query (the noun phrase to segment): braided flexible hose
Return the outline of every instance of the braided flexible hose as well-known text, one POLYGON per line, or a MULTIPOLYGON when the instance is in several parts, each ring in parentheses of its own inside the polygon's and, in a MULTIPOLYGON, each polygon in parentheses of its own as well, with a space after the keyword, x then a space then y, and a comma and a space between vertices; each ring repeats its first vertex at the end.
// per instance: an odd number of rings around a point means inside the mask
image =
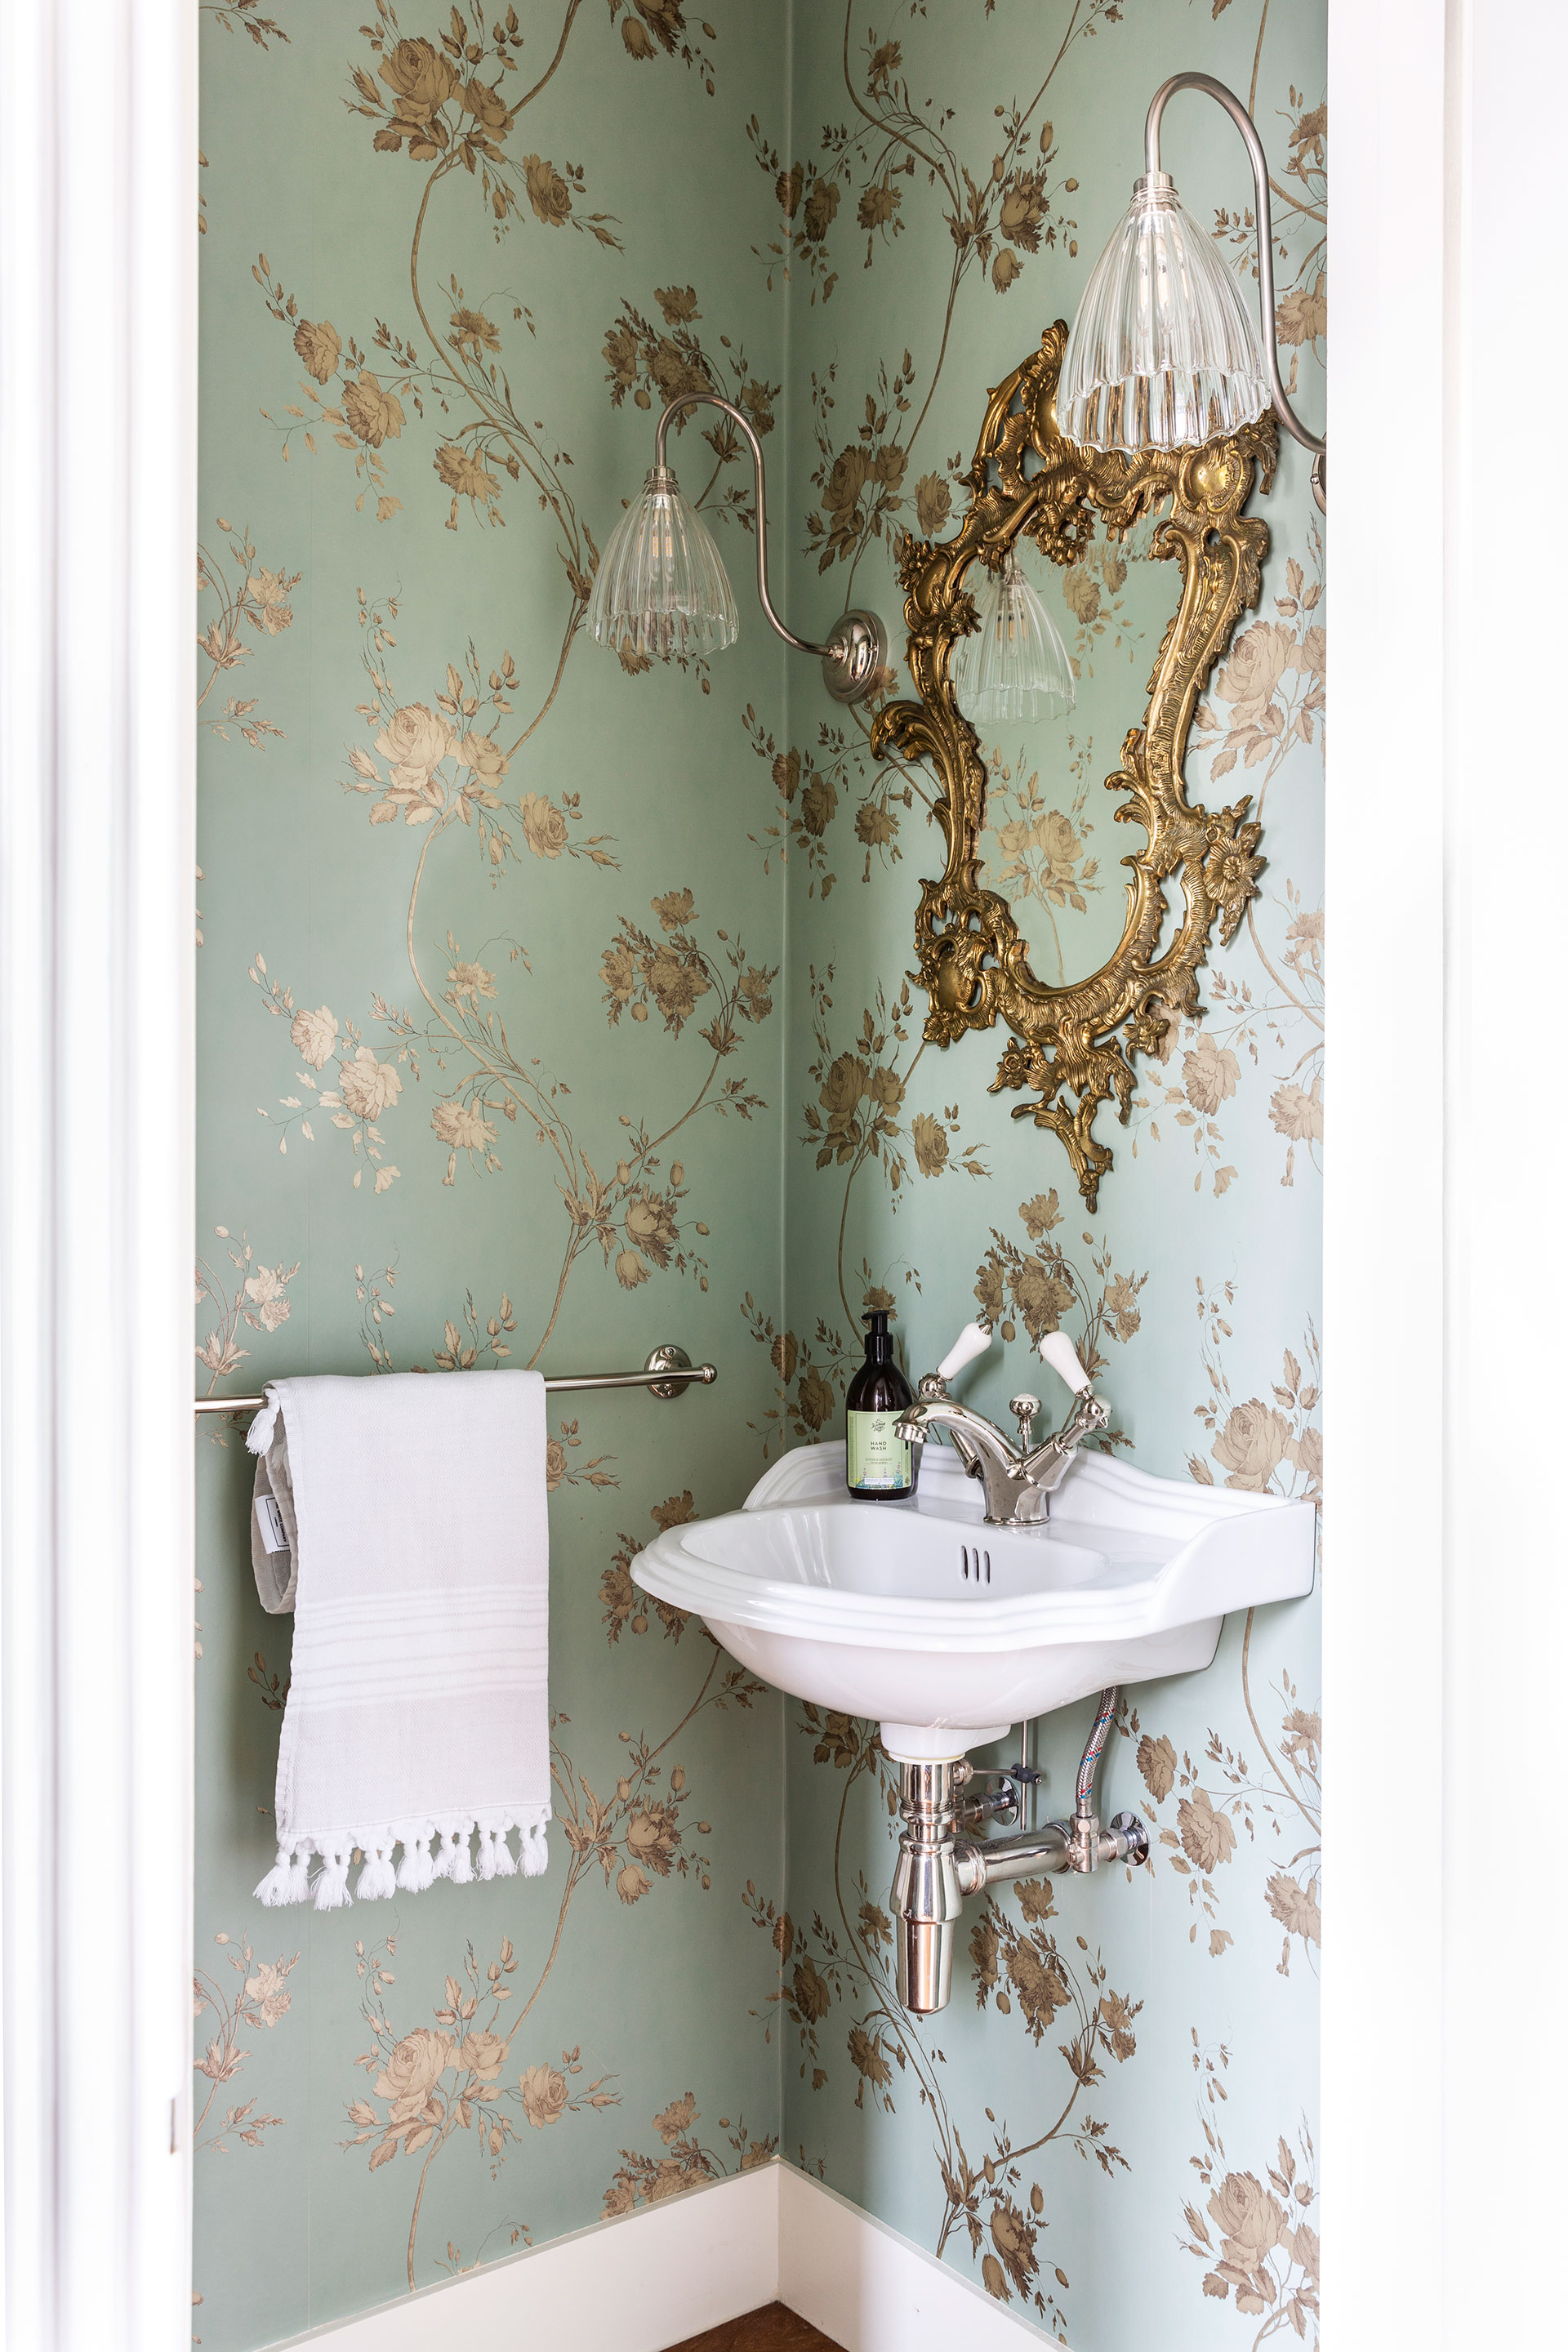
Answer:
POLYGON ((1078 1773, 1076 1796, 1077 1809, 1080 1813, 1092 1811, 1095 1783, 1100 1759, 1115 1712, 1119 1696, 1119 1686, 1112 1686, 1102 1692, 1098 1713, 1081 1757, 1078 1773))

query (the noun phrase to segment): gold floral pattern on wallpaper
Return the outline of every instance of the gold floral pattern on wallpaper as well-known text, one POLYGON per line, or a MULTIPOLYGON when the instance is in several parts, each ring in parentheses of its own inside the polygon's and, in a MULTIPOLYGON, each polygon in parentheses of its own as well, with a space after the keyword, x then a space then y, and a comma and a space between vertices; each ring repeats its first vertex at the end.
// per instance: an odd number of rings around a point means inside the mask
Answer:
POLYGON ((221 2094, 240 2074, 252 2053, 246 2037, 275 2029, 291 2011, 293 1994, 288 1983, 300 1953, 269 1962, 258 1958, 247 1937, 236 1943, 226 1931, 213 1937, 231 1974, 225 1977, 216 1962, 196 1970, 194 1980, 194 2010, 199 2031, 209 2037, 193 2063, 205 2087, 197 2087, 191 2143, 196 2153, 228 2154, 233 2142, 252 2149, 263 2147, 267 2132, 283 2127, 284 2117, 263 2110, 255 2098, 242 2100, 213 2114, 221 2094))
POLYGON ((213 1393, 218 1381, 235 1372, 252 1350, 238 1342, 241 1327, 270 1337, 288 1320, 290 1313, 289 1286, 300 1271, 300 1264, 268 1265, 259 1262, 244 1231, 237 1244, 227 1226, 214 1226, 215 1236, 223 1243, 233 1271, 232 1284, 204 1257, 196 1260, 195 1290, 197 1307, 209 1305, 216 1318, 195 1351, 207 1376, 206 1393, 213 1393))
POLYGON ((1245 2172, 1228 2168, 1219 2119, 1231 2053, 1226 2044, 1205 2049, 1193 2029, 1193 2066, 1199 2078, 1198 2117, 1204 2147, 1189 2161, 1207 2199, 1184 2205, 1185 2250, 1205 2266, 1201 2287, 1205 2297, 1232 2304, 1238 2316, 1261 2324, 1248 2330, 1255 2348, 1288 2330, 1316 2351, 1319 2339, 1320 2236, 1313 2215, 1317 2202, 1315 2147, 1305 2121, 1296 2128, 1294 2147, 1280 2134, 1273 2158, 1245 2172))
POLYGON ((279 21, 259 13, 258 0, 199 0, 199 14, 210 18, 226 33, 243 32, 258 48, 266 50, 272 40, 287 44, 289 37, 279 21))
POLYGON ((206 543, 197 543, 197 598, 216 604, 198 639, 198 661, 205 670, 195 705, 204 725, 215 735, 227 741, 231 726, 252 749, 263 749, 268 737, 281 738, 285 730, 258 713, 259 697, 231 694, 211 713, 205 713, 208 698, 217 683, 247 664, 258 649, 245 635, 246 628, 263 639, 279 637, 293 625, 292 595, 303 574, 261 565, 248 530, 237 531, 220 516, 216 528, 227 538, 226 559, 206 543))
MULTIPOLYGON (((1008 1344, 1016 1339, 1020 1324, 1032 1349, 1037 1349, 1040 1339, 1071 1320, 1073 1341, 1084 1367, 1093 1379, 1108 1368, 1101 1339, 1125 1346, 1142 1328, 1142 1312, 1140 1302, 1149 1275, 1114 1271, 1110 1245, 1086 1230, 1079 1238, 1089 1253, 1087 1274, 1055 1236, 1066 1221, 1055 1187, 1019 1204, 1017 1214, 1032 1248, 1026 1250, 1013 1238, 993 1228, 990 1247, 976 1272, 973 1291, 983 1318, 1008 1344)), ((1106 1445, 1129 1440, 1110 1429, 1100 1441, 1106 1445)))
MULTIPOLYGON (((415 2259, 420 2211, 429 2172, 459 2131, 466 2133, 479 2160, 495 2178, 526 2127, 543 2132, 571 2115, 606 2108, 620 2101, 608 2076, 586 2079, 578 2048, 563 2053, 559 2066, 535 2061, 510 2076, 513 2045, 528 2009, 509 2011, 518 1964, 510 1938, 502 1936, 497 1954, 481 1968, 471 1943, 466 1946, 456 1974, 447 1974, 441 1998, 432 2007, 434 2025, 419 2024, 400 2034, 389 2019, 386 1996, 395 1979, 380 1961, 356 1947, 363 2016, 372 2047, 354 2061, 371 2079, 371 2090, 348 2104, 347 2119, 355 2128, 345 2147, 370 2147, 369 2168, 373 2173, 400 2157, 419 2158, 407 2241, 407 2286, 416 2286, 415 2259)), ((382 1948, 392 1957, 396 1941, 389 1937, 382 1948)))
MULTIPOLYGON (((1298 1146, 1319 1166, 1322 1136, 1323 913, 1303 904, 1301 892, 1288 878, 1283 895, 1251 897, 1246 911, 1247 938, 1261 971, 1259 982, 1216 968, 1205 984, 1207 1006, 1203 1022, 1170 1020, 1157 1061, 1168 1076, 1161 1097, 1142 1091, 1133 1103, 1137 1130, 1161 1141, 1159 1109, 1168 1110, 1192 1142, 1198 1164, 1194 1189, 1209 1181, 1216 1196, 1229 1189, 1238 1171, 1224 1158, 1223 1106, 1237 1094, 1245 1073, 1261 1070, 1265 1045, 1275 1063, 1268 1121, 1286 1145, 1282 1185, 1293 1185, 1298 1146), (1259 910, 1271 933, 1265 942, 1259 910)), ((1216 782, 1240 763, 1244 771, 1260 769, 1253 816, 1261 821, 1268 792, 1294 751, 1320 743, 1325 701, 1326 635, 1321 620, 1322 544, 1316 522, 1307 525, 1312 577, 1293 555, 1286 562, 1284 592, 1273 599, 1276 618, 1240 630, 1197 713, 1194 731, 1216 782)))
POLYGON ((729 2117, 721 2118, 719 2127, 726 2133, 733 2161, 702 2144, 694 2128, 700 2117, 694 2094, 689 2091, 652 2117, 652 2126, 661 2147, 652 2155, 620 2149, 621 2162, 604 2198, 602 2219, 617 2219, 641 2207, 651 2206, 697 2185, 746 2171, 770 2161, 779 2149, 777 2134, 758 2139, 749 2137, 742 2116, 731 2126, 729 2117))
POLYGON ((984 842, 986 881, 1021 915, 1032 901, 1044 914, 1054 950, 1057 984, 1066 984, 1069 977, 1057 913, 1088 913, 1089 899, 1103 893, 1098 857, 1089 847, 1096 827, 1089 812, 1092 737, 1080 745, 1071 732, 1066 738, 1068 772, 1076 787, 1066 808, 1055 803, 1067 797, 1066 786, 1053 788, 1024 745, 1010 758, 1000 742, 984 748, 987 773, 984 842))
MULTIPOLYGON (((1187 1885, 1193 1943, 1205 1928, 1209 1957, 1221 1958, 1236 1943, 1221 1918, 1230 1864, 1245 1853, 1267 1865, 1260 1890, 1264 1907, 1284 1931, 1277 1973, 1289 1977, 1294 1940, 1314 1972, 1321 1934, 1321 1721, 1320 1710, 1303 1703, 1296 1683, 1285 1668, 1265 1699, 1254 1694, 1252 1654, 1258 1612, 1247 1612, 1239 1653, 1241 1698, 1250 1740, 1211 1727, 1201 1756, 1178 1748, 1167 1733, 1143 1729, 1136 1706, 1124 1707, 1117 1728, 1136 1745, 1135 1759, 1158 1832, 1155 1853, 1187 1885), (1174 1823, 1160 1817, 1173 1795, 1176 1801, 1174 1823), (1259 1712, 1272 1715, 1278 1728, 1266 1735, 1259 1712)), ((1192 1454, 1187 1466, 1194 1481, 1240 1491, 1321 1502, 1322 1469, 1317 1336, 1310 1324, 1299 1356, 1287 1347, 1269 1397, 1234 1402, 1223 1361, 1237 1291, 1232 1281, 1206 1288, 1200 1277, 1196 1290, 1210 1394, 1194 1412, 1213 1439, 1208 1457, 1192 1454)), ((1145 1701, 1152 1713, 1162 1704, 1157 1687, 1145 1701)))

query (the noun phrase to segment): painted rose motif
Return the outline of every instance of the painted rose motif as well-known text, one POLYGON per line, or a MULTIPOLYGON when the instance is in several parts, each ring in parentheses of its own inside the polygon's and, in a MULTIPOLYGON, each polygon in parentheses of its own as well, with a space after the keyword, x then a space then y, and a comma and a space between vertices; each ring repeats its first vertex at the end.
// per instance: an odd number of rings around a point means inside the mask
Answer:
POLYGON ((500 499, 500 485, 498 477, 488 469, 473 454, 456 443, 439 445, 432 462, 441 482, 454 492, 454 518, 457 498, 467 498, 478 506, 490 506, 500 499))
POLYGON ((507 2044, 502 2037, 489 2030, 475 2030, 465 2035, 458 2053, 458 2063, 469 2072, 478 2082, 491 2083, 497 2078, 506 2055, 507 2044))
POLYGON ((357 1118, 373 1121, 395 1104, 402 1092, 402 1078, 393 1065, 380 1062, 372 1048, 361 1045, 353 1060, 341 1062, 339 1087, 346 1107, 357 1118))
POLYGON ((338 1026, 335 1017, 325 1005, 314 1011, 301 1010, 293 1017, 289 1031, 290 1040, 298 1055, 314 1069, 321 1070, 337 1048, 338 1026))
MULTIPOLYGON (((463 736, 458 749, 457 757, 484 786, 493 791, 498 787, 507 772, 509 759, 492 734, 469 731, 463 736)), ((563 820, 563 839, 564 835, 564 824, 563 820)))
POLYGON ((571 194, 567 184, 552 163, 537 155, 529 155, 523 159, 525 182, 531 205, 536 217, 549 226, 563 226, 571 213, 571 194))
POLYGON ((910 1137, 918 1168, 921 1174, 929 1177, 941 1174, 949 1163, 949 1140, 946 1128, 928 1113, 916 1113, 910 1124, 910 1137))
POLYGON ((557 859, 567 843, 567 823, 561 811, 544 797, 531 793, 521 797, 520 810, 524 835, 531 851, 536 857, 551 860, 557 859))
POLYGON ((423 2026, 413 2029, 387 2055, 375 2082, 376 2095, 392 2102, 394 2123, 405 2124, 424 2116, 444 2071, 452 2062, 456 2046, 448 2034, 423 2026))
MULTIPOLYGON (((1234 706, 1233 726, 1253 730, 1265 729, 1268 709, 1286 673, 1296 666, 1298 648, 1293 632, 1276 623, 1259 621, 1239 633, 1215 685, 1215 698, 1234 706)), ((1249 745, 1248 765, 1254 756, 1249 745)))
POLYGON ((1177 1823, 1183 1851, 1196 1868, 1207 1875, 1231 1858, 1236 1847, 1235 1832, 1227 1814, 1216 1811, 1206 1790, 1200 1789, 1178 1806, 1177 1823))
POLYGON ((483 1115, 483 1105, 478 1102, 453 1098, 437 1104, 432 1116, 432 1128, 438 1139, 455 1150, 484 1151, 496 1139, 496 1129, 483 1115))
POLYGON ((272 1268, 258 1265, 255 1272, 244 1284, 245 1294, 256 1312, 247 1318, 271 1333, 289 1318, 290 1309, 286 1286, 290 1276, 281 1265, 272 1268))
POLYGON ((389 723, 377 735, 375 748, 392 765, 392 783, 402 791, 424 792, 428 788, 434 769, 453 749, 452 732, 445 720, 423 704, 412 704, 397 709, 389 723))
POLYGON ((246 588, 249 602, 247 612, 252 623, 268 635, 276 635, 289 628, 293 619, 292 608, 288 601, 289 583, 281 573, 259 566, 247 580, 246 588))
POLYGON ((379 448, 387 438, 400 437, 405 415, 400 402, 389 392, 384 391, 377 377, 370 371, 364 371, 344 389, 342 404, 349 427, 363 443, 379 448))
POLYGON ((565 2076, 555 2069, 542 2065, 531 2065, 520 2076, 524 2112, 530 2125, 540 2131, 559 2121, 567 2105, 569 2092, 565 2076))
MULTIPOLYGON (((500 349, 500 333, 483 312, 459 306, 450 316, 453 348, 461 355, 469 356, 478 361, 487 352, 495 352, 500 349)), ((470 92, 483 86, 469 84, 470 92)))
POLYGON ((1267 1491, 1280 1464, 1285 1460, 1291 1442, 1290 1427, 1278 1412, 1256 1398, 1233 1407, 1212 1448, 1213 1454, 1227 1471, 1226 1486, 1247 1491, 1267 1491))
POLYGON ((1268 2254, 1282 2242, 1286 2228, 1285 2216, 1274 2197, 1264 2189, 1253 2173, 1228 2173, 1208 2201, 1208 2212, 1222 2232, 1224 2256, 1239 2269, 1254 2273, 1268 2254))
POLYGON ((312 322, 301 319, 293 337, 294 350, 309 373, 318 383, 324 383, 334 374, 342 351, 342 340, 330 321, 312 322))
POLYGON ((447 60, 425 37, 399 39, 379 67, 379 77, 394 96, 394 117, 389 126, 374 135, 376 147, 397 151, 405 136, 413 161, 432 161, 447 142, 447 128, 437 120, 440 110, 458 89, 458 76, 447 60))
POLYGON ((1183 1067, 1186 1095, 1193 1107, 1206 1117, 1214 1117, 1223 1101, 1235 1094, 1239 1076, 1239 1066, 1235 1054, 1227 1048, 1218 1046, 1213 1035, 1206 1031, 1201 1034, 1196 1047, 1184 1055, 1183 1067))
POLYGON ((291 2007, 291 1996, 284 1985, 284 1979, 293 1964, 280 1962, 275 1963, 258 1962, 255 1974, 245 1979, 245 1992, 252 2010, 252 2019, 255 2023, 268 2028, 274 2027, 291 2007))
POLYGON ((447 985, 452 996, 473 1006, 481 999, 492 999, 498 994, 494 975, 477 961, 458 961, 447 971, 447 985))

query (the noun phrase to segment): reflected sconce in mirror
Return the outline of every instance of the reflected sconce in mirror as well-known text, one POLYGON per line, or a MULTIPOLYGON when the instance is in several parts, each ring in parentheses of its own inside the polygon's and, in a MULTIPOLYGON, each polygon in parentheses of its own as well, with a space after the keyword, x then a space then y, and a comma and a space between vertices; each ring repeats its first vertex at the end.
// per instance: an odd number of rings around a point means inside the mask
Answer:
POLYGON ((1311 483, 1319 509, 1326 510, 1326 443, 1298 419, 1281 380, 1276 342, 1270 192, 1267 158, 1250 113, 1222 82, 1198 71, 1167 79, 1153 96, 1145 122, 1145 174, 1135 182, 1131 204, 1090 276, 1068 339, 1057 403, 1060 430, 1072 440, 1097 451, 1169 450, 1207 443, 1256 422, 1272 408, 1282 427, 1312 454, 1311 483), (1257 262, 1263 334, 1261 339, 1232 275, 1210 238, 1179 203, 1173 179, 1160 167, 1160 129, 1167 100, 1184 89, 1204 91, 1230 115, 1247 145, 1255 181, 1257 262))
POLYGON ((973 725, 990 727, 1023 720, 1062 719, 1074 709, 1076 698, 1069 656, 1056 625, 1024 573, 1015 547, 1011 547, 978 604, 979 630, 961 640, 952 661, 952 680, 959 709, 973 725))
POLYGON ((858 704, 888 684, 886 629, 878 615, 858 608, 843 614, 824 644, 815 644, 789 631, 774 610, 768 585, 763 457, 756 433, 742 411, 715 393, 696 390, 677 395, 663 411, 657 426, 654 464, 641 494, 612 532, 598 568, 586 619, 594 641, 626 655, 665 660, 706 656, 735 642, 739 625, 735 601, 717 545, 697 511, 687 502, 667 461, 666 442, 672 418, 696 405, 712 405, 728 416, 748 442, 754 463, 758 592, 764 615, 775 633, 792 648, 821 658, 827 691, 840 703, 858 704))

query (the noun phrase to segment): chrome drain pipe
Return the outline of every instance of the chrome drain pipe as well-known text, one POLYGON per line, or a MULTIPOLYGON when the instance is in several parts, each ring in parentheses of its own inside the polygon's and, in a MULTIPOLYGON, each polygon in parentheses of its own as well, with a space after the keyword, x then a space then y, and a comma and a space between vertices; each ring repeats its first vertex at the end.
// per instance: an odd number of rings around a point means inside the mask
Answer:
POLYGON ((962 1834, 988 1818, 1019 1819, 1031 1791, 1011 1774, 994 1774, 998 1786, 971 1800, 962 1795, 975 1773, 967 1760, 902 1763, 901 1833, 891 1897, 896 1925, 898 1995, 910 2013, 926 2016, 946 2006, 951 1997, 953 1947, 963 1900, 1000 1883, 1038 1874, 1087 1874, 1117 1861, 1137 1866, 1149 1857, 1148 1832, 1136 1815, 1123 1811, 1103 1829, 1095 1808, 1095 1784, 1100 1755, 1114 1714, 1118 1691, 1105 1691, 1079 1768, 1074 1815, 1015 1835, 985 1839, 962 1834))
POLYGON ((900 1812, 905 1825, 900 1840, 891 1897, 896 1924, 898 1990, 900 2002, 910 2013, 925 2015, 945 2008, 951 1996, 953 1944, 963 1899, 955 1865, 955 1789, 964 1786, 973 1771, 966 1762, 903 1762, 900 1812))

